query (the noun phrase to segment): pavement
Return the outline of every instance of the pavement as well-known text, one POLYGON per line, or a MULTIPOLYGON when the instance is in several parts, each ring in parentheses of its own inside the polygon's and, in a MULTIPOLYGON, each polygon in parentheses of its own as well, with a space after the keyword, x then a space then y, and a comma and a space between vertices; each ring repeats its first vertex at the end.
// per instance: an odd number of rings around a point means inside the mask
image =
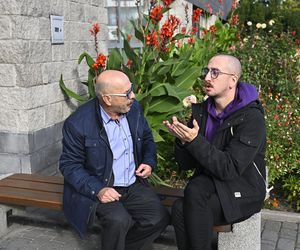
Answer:
MULTIPOLYGON (((58 250, 62 249, 67 250, 82 250, 101 249, 101 229, 96 225, 89 231, 86 239, 80 239, 70 226, 66 222, 61 212, 52 211, 40 209, 27 209, 25 214, 21 216, 9 216, 9 232, 0 239, 0 250, 58 250)), ((261 250, 300 250, 300 213, 281 212, 268 210, 262 210, 261 245, 261 250)), ((174 229, 169 225, 163 234, 153 243, 153 250, 176 250, 174 229)))

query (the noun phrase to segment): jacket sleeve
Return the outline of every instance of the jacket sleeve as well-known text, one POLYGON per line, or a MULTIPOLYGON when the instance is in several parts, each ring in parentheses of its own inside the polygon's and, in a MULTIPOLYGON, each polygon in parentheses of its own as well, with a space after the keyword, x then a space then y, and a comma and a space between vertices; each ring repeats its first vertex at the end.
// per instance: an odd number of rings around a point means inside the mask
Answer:
MULTIPOLYGON (((187 144, 185 148, 193 158, 194 158, 198 165, 212 175, 221 180, 230 180, 242 174, 248 166, 252 166, 257 157, 264 158, 264 153, 265 139, 266 135, 264 117, 261 111, 255 108, 250 108, 246 113, 243 122, 233 127, 234 132, 228 141, 224 146, 224 148, 220 149, 210 143, 202 136, 198 135, 191 143, 187 144)), ((223 137, 226 132, 229 136, 231 127, 230 126, 226 128, 227 131, 223 133, 223 137)))
POLYGON ((143 129, 142 142, 142 160, 141 162, 150 166, 151 166, 153 170, 156 167, 157 163, 157 157, 156 150, 156 146, 154 141, 152 132, 148 124, 148 123, 143 114, 141 110, 140 116, 141 114, 141 125, 143 129))
POLYGON ((62 139, 63 147, 63 151, 61 157, 60 156, 59 168, 65 179, 75 190, 85 196, 89 197, 90 199, 97 200, 97 195, 99 191, 104 185, 99 179, 95 176, 90 175, 84 166, 85 162, 85 141, 83 135, 79 132, 76 129, 71 122, 67 119, 64 124, 63 131, 63 141, 62 139))

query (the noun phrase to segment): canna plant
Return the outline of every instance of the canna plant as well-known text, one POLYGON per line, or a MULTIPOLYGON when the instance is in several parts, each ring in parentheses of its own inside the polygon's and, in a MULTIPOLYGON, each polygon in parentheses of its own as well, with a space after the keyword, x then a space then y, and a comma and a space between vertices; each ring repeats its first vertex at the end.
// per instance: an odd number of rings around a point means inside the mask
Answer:
MULTIPOLYGON (((152 131, 156 143, 166 142, 170 145, 168 150, 172 151, 171 143, 168 143, 170 139, 167 134, 166 128, 162 125, 162 121, 174 115, 181 116, 186 116, 186 111, 182 103, 184 98, 195 93, 200 100, 202 96, 199 77, 202 67, 207 64, 210 57, 216 53, 226 52, 239 41, 236 26, 237 21, 224 24, 219 20, 212 26, 207 29, 199 27, 199 20, 204 11, 199 9, 194 10, 191 18, 192 24, 189 30, 187 28, 189 21, 187 4, 185 23, 182 23, 175 15, 169 15, 168 18, 164 17, 169 11, 174 0, 151 0, 148 13, 144 14, 140 13, 139 7, 140 1, 136 0, 136 4, 139 15, 138 22, 130 21, 134 29, 134 35, 141 45, 139 49, 131 46, 132 34, 121 33, 123 40, 123 50, 111 49, 109 57, 98 52, 98 46, 97 35, 101 28, 96 22, 90 31, 95 43, 96 61, 85 51, 79 56, 78 64, 85 60, 89 68, 87 80, 82 82, 88 88, 88 96, 81 96, 65 86, 62 75, 60 81, 60 86, 64 93, 82 103, 95 96, 94 85, 94 78, 105 69, 112 69, 121 70, 127 74, 134 86, 136 97, 141 104, 152 131)), ((159 160, 166 161, 163 157, 165 149, 158 148, 158 154, 159 160)))

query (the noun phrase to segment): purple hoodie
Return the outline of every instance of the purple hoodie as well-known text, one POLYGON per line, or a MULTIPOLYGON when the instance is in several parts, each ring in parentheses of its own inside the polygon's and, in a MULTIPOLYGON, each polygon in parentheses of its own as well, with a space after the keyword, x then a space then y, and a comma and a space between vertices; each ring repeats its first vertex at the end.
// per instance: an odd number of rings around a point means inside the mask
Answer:
POLYGON ((216 113, 214 101, 212 97, 208 97, 208 116, 206 124, 206 129, 205 136, 208 141, 211 142, 218 128, 223 122, 227 117, 236 111, 244 107, 258 98, 258 93, 255 86, 247 83, 244 83, 240 82, 237 87, 237 88, 234 100, 219 114, 217 115, 216 113))

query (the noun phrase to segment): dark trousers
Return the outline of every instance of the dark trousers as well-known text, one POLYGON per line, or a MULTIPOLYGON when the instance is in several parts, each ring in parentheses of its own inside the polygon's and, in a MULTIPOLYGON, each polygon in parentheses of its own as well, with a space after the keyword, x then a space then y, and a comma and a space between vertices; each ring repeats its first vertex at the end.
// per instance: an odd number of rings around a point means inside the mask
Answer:
POLYGON ((115 188, 122 196, 119 201, 107 203, 100 203, 97 207, 96 213, 102 226, 102 250, 130 250, 147 249, 152 243, 161 233, 169 223, 169 214, 165 207, 161 203, 158 197, 150 187, 138 182, 127 188, 115 188))
POLYGON ((216 192, 215 186, 211 178, 205 175, 201 175, 190 180, 184 192, 184 198, 178 200, 173 204, 172 211, 172 224, 174 225, 178 250, 208 250, 212 249, 213 229, 213 225, 218 225, 227 224, 223 214, 220 202, 216 192))

